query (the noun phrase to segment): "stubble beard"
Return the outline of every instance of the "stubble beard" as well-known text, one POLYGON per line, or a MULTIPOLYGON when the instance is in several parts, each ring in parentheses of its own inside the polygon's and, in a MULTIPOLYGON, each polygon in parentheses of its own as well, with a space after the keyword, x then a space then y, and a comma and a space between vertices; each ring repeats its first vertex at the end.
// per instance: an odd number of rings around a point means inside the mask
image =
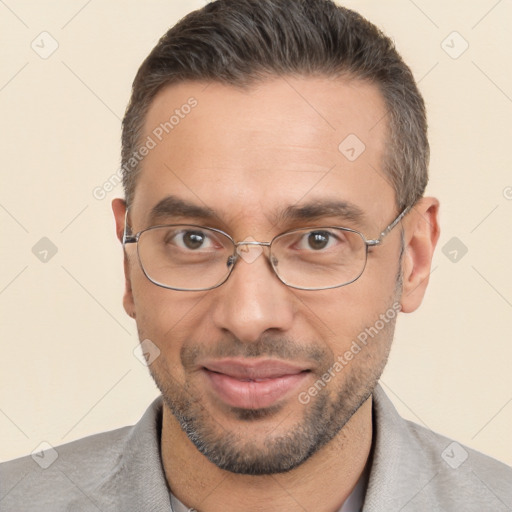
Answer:
MULTIPOLYGON (((221 420, 203 406, 201 393, 187 382, 179 383, 162 363, 150 365, 150 372, 162 394, 165 406, 171 411, 190 440, 200 452, 221 469, 237 474, 256 475, 267 475, 286 472, 298 467, 337 436, 350 419, 372 394, 387 362, 396 323, 396 316, 374 337, 362 349, 325 387, 321 387, 308 404, 303 406, 302 418, 284 433, 277 433, 280 423, 278 419, 272 424, 272 417, 278 417, 285 404, 258 410, 231 409, 231 415, 243 423, 245 432, 249 423, 271 423, 263 440, 251 438, 223 425, 221 420), (338 387, 332 392, 338 381, 338 387)), ((277 356, 294 360, 291 356, 308 352, 305 348, 291 348, 292 341, 274 337, 265 337, 251 345, 235 340, 227 340, 219 351, 226 355, 251 357, 264 356, 277 356)), ((308 354, 317 361, 322 360, 322 369, 315 373, 318 380, 334 365, 336 356, 327 353, 320 343, 308 354)), ((193 361, 196 354, 201 350, 200 345, 183 347, 181 354, 182 363, 185 368, 193 361)), ((387 310, 394 310, 393 305, 400 300, 402 285, 402 275, 399 269, 396 278, 396 286, 387 310)), ((403 251, 403 244, 399 260, 400 270, 403 251)), ((364 331, 369 325, 363 327, 360 332, 364 331)))
MULTIPOLYGON (((168 407, 178 421, 181 428, 199 451, 220 468, 237 474, 264 475, 286 472, 298 467, 335 437, 371 395, 381 375, 387 361, 395 322, 390 321, 383 330, 368 343, 325 387, 319 386, 318 392, 307 404, 301 405, 302 415, 285 433, 278 433, 280 422, 288 419, 281 412, 285 404, 257 410, 231 409, 230 414, 243 424, 243 431, 248 432, 247 425, 253 422, 260 432, 262 422, 269 426, 264 438, 254 439, 230 427, 225 426, 221 418, 206 408, 200 392, 187 383, 181 384, 170 374, 165 366, 150 366, 151 374, 163 396, 164 406, 168 407), (338 379, 340 383, 333 394, 333 389, 338 379)), ((335 360, 332 355, 315 375, 317 383, 333 365, 335 360)), ((280 344, 280 339, 268 340, 264 344, 272 344, 274 348, 280 344)), ((262 350, 260 355, 268 356, 268 350, 262 350)))

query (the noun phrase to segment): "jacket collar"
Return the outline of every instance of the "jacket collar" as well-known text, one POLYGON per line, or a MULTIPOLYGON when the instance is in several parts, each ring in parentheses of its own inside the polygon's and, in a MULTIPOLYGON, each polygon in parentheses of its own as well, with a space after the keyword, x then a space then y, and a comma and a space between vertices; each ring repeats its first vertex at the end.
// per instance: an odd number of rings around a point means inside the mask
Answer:
MULTIPOLYGON (((439 471, 433 464, 425 466, 425 456, 421 451, 421 447, 404 420, 399 415, 380 385, 377 385, 373 393, 373 436, 370 474, 364 504, 364 512, 389 512, 389 510, 399 510, 414 498, 439 471)), ((106 509, 145 510, 152 512, 170 512, 170 496, 161 459, 160 446, 162 415, 162 398, 158 397, 150 406, 125 440, 122 452, 114 471, 101 483, 98 495, 105 497, 107 502, 102 504, 106 509)))
POLYGON ((102 510, 143 510, 149 512, 170 512, 170 497, 160 453, 160 446, 162 418, 162 399, 160 395, 150 406, 125 440, 119 460, 114 470, 100 485, 97 496, 102 496, 105 502, 98 507, 102 510))

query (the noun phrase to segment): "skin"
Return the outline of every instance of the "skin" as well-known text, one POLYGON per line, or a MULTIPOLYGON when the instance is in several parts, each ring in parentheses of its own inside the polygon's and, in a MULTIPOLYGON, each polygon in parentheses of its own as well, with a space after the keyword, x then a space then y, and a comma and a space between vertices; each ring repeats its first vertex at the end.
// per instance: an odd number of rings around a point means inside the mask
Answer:
MULTIPOLYGON (((352 284, 330 290, 308 291, 292 289, 280 282, 269 266, 265 253, 250 263, 240 259, 227 282, 212 291, 190 292, 168 290, 154 285, 143 275, 132 246, 125 251, 126 288, 123 305, 130 316, 136 318, 140 339, 150 339, 162 352, 149 368, 163 395, 162 457, 167 480, 175 495, 185 504, 202 512, 293 510, 337 511, 355 486, 367 463, 372 443, 372 391, 386 363, 393 337, 394 321, 390 321, 307 405, 298 401, 298 392, 307 391, 362 332, 398 301, 403 312, 412 312, 420 305, 427 286, 433 252, 438 238, 438 200, 423 197, 378 247, 370 252, 364 274, 352 284), (245 413, 224 404, 209 387, 198 365, 202 356, 218 357, 222 352, 248 359, 253 356, 286 360, 309 368, 302 384, 273 407, 245 413), (293 461, 292 470, 259 475, 243 474, 222 468, 222 463, 201 453, 183 430, 175 413, 190 414, 196 430, 214 451, 224 449, 245 457, 246 467, 261 467, 283 446, 277 443, 291 435, 292 441, 279 459, 293 461), (301 446, 324 435, 312 455, 301 454, 301 446), (299 436, 304 425, 311 427, 308 438, 299 436), (405 240, 400 269, 401 231, 405 240), (397 290, 397 275, 402 274, 401 286, 397 290), (321 432, 313 432, 315 425, 321 425, 321 432)), ((192 95, 199 105, 144 158, 130 211, 131 229, 135 233, 155 223, 147 214, 155 204, 170 194, 216 212, 209 222, 192 218, 167 219, 167 223, 182 222, 206 225, 224 230, 239 242, 249 237, 267 242, 280 233, 296 227, 338 225, 358 229, 373 239, 397 216, 394 190, 383 177, 383 153, 386 143, 385 105, 377 87, 353 79, 273 78, 245 90, 214 83, 182 83, 162 89, 153 102, 146 118, 144 138, 192 95), (361 223, 326 215, 320 219, 285 222, 275 214, 289 206, 330 199, 351 201, 365 213, 361 223), (367 149, 352 163, 337 148, 346 135, 357 134, 367 149)), ((113 201, 118 237, 122 239, 125 209, 124 200, 113 201)))

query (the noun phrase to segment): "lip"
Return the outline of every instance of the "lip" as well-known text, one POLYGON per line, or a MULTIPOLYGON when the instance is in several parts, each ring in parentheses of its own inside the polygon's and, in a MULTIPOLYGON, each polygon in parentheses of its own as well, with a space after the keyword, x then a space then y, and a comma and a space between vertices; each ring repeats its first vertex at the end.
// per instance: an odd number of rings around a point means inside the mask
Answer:
POLYGON ((269 407, 288 396, 302 383, 309 373, 309 368, 282 361, 269 359, 249 361, 245 359, 222 359, 224 360, 207 361, 202 366, 203 372, 209 384, 209 389, 222 401, 229 406, 246 409, 259 409, 269 407))

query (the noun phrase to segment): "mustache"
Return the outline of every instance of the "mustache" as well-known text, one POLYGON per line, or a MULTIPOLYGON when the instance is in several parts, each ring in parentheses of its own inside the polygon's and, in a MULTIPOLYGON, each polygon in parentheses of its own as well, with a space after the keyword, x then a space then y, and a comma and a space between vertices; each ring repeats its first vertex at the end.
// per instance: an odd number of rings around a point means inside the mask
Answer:
POLYGON ((244 342, 234 337, 224 338, 213 344, 208 342, 202 343, 190 342, 183 345, 180 351, 180 359, 185 369, 194 368, 199 359, 210 358, 214 359, 229 358, 258 358, 263 357, 274 358, 291 361, 310 361, 316 366, 324 366, 334 359, 334 355, 325 343, 300 344, 291 338, 267 333, 261 336, 258 340, 250 342, 244 342))

